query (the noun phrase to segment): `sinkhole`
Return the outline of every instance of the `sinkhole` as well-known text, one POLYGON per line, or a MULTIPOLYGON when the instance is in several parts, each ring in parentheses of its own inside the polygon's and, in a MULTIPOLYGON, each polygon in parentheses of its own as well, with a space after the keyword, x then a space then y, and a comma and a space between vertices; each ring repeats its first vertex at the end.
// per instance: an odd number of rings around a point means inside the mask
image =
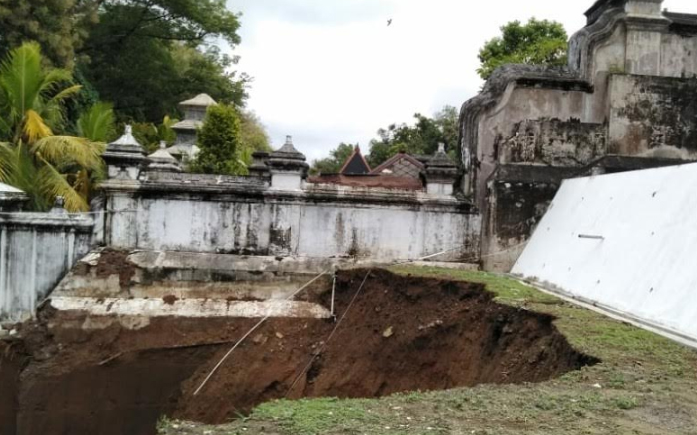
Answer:
MULTIPOLYGON (((125 327, 123 322, 100 322, 79 311, 40 310, 38 320, 24 325, 20 339, 0 342, 0 435, 50 434, 54 433, 153 434, 160 415, 212 424, 221 423, 250 411, 254 406, 273 399, 314 397, 373 398, 400 392, 449 389, 484 384, 541 382, 599 361, 573 349, 554 325, 552 316, 500 304, 481 284, 397 275, 378 269, 339 271, 336 286, 336 318, 343 319, 338 328, 335 319, 270 319, 252 335, 226 360, 197 396, 193 394, 218 361, 259 319, 158 317, 133 327, 125 327), (365 278, 365 286, 356 292, 365 278)), ((306 297, 329 308, 331 291, 306 297)))

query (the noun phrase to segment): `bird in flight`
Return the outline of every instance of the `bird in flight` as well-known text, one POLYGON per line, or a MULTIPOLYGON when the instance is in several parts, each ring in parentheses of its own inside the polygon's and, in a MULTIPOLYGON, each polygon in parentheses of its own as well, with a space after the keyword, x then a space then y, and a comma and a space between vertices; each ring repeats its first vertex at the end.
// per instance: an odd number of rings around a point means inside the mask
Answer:
POLYGON ((388 19, 387 22, 387 26, 389 27, 392 23, 393 20, 392 19, 388 19))

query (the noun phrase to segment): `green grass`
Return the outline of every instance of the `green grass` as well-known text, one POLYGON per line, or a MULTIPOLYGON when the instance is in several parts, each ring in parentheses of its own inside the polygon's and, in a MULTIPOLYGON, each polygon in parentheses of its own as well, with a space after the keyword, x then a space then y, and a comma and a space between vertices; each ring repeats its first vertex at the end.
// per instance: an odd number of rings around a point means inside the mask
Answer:
POLYGON ((512 304, 524 302, 530 303, 553 304, 562 302, 557 298, 541 292, 518 281, 499 275, 490 273, 474 271, 445 269, 430 267, 422 267, 398 266, 388 269, 394 272, 406 275, 411 275, 444 279, 450 279, 484 284, 488 290, 494 293, 499 301, 512 304))
POLYGON ((357 400, 341 400, 330 398, 293 401, 275 401, 260 406, 255 413, 255 418, 266 419, 278 419, 281 428, 291 433, 301 435, 309 435, 325 433, 331 430, 348 430, 357 424, 368 425, 379 423, 379 418, 369 413, 365 401, 357 400))
POLYGON ((539 384, 507 385, 483 385, 473 388, 460 388, 447 391, 405 393, 374 400, 350 400, 324 399, 268 402, 256 408, 248 418, 217 426, 206 426, 189 423, 171 423, 161 430, 161 434, 233 434, 250 433, 311 435, 318 434, 558 434, 672 434, 697 435, 697 353, 659 336, 565 302, 512 279, 488 273, 430 268, 398 267, 391 269, 397 273, 482 283, 496 295, 497 302, 556 316, 555 325, 575 348, 601 359, 602 363, 563 375, 559 378, 539 384))

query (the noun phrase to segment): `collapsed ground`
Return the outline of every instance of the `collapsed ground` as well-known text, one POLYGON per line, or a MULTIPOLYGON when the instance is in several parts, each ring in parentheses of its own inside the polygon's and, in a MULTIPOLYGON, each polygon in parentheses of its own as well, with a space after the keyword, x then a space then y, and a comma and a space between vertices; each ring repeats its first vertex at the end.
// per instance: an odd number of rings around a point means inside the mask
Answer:
MULTIPOLYGON (((192 394, 215 364, 240 337, 256 323, 257 319, 200 319, 170 318, 136 319, 88 317, 82 312, 58 312, 47 307, 40 312, 39 321, 24 326, 20 339, 0 347, 3 390, 0 394, 0 416, 11 423, 0 428, 0 434, 70 433, 135 434, 154 433, 159 417, 221 424, 242 416, 260 404, 274 399, 310 397, 374 398, 407 391, 448 389, 483 384, 505 384, 546 381, 598 361, 573 349, 553 324, 554 316, 497 303, 482 284, 398 275, 381 270, 340 272, 337 284, 337 318, 351 308, 338 329, 333 321, 304 319, 275 319, 268 322, 231 356, 198 395, 192 394), (365 286, 356 293, 365 278, 365 286)), ((278 402, 260 407, 248 421, 245 417, 232 424, 240 429, 269 410, 337 403, 331 401, 278 402)), ((282 433, 327 433, 331 428, 294 427, 295 423, 270 417, 271 424, 260 418, 259 423, 282 433)), ((325 411, 331 416, 345 415, 354 406, 339 404, 335 411, 325 411)), ((175 422, 162 431, 199 430, 175 422)), ((330 293, 324 293, 318 302, 329 307, 330 293)))
POLYGON ((466 434, 482 435, 547 434, 676 434, 697 435, 697 353, 654 334, 564 302, 511 280, 483 273, 426 268, 395 268, 398 273, 484 283, 496 296, 496 301, 519 309, 545 313, 556 317, 554 324, 577 350, 601 358, 602 362, 542 383, 515 385, 484 385, 440 391, 397 394, 379 399, 318 399, 294 401, 274 401, 260 405, 246 418, 215 426, 172 420, 161 420, 160 433, 165 435, 186 434, 208 435, 253 433, 276 434, 466 434))

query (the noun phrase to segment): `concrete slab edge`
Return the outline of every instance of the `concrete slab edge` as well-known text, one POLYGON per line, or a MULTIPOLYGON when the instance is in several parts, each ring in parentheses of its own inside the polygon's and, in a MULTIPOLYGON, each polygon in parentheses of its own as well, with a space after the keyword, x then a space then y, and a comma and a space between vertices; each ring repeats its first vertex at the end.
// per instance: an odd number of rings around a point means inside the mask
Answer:
POLYGON ((657 334, 676 342, 691 348, 697 350, 697 339, 685 335, 665 327, 628 314, 589 299, 574 295, 567 291, 530 279, 511 274, 504 275, 519 282, 542 292, 559 298, 563 300, 590 310, 604 315, 613 319, 627 323, 637 327, 657 334))

